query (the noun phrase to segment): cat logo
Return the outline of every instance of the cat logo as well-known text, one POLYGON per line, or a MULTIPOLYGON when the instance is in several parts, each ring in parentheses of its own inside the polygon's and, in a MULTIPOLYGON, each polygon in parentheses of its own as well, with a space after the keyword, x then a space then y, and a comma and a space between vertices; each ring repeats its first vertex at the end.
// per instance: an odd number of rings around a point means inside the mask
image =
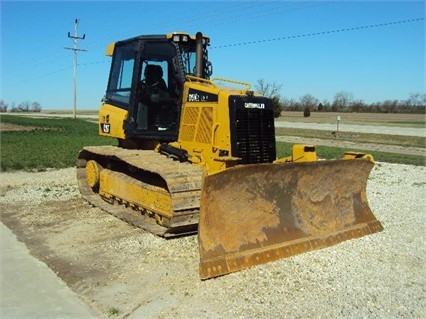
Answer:
POLYGON ((265 109, 265 104, 263 103, 246 103, 244 104, 245 108, 260 109, 265 109))
POLYGON ((108 123, 102 123, 101 126, 101 130, 103 133, 110 134, 111 129, 111 125, 108 123))

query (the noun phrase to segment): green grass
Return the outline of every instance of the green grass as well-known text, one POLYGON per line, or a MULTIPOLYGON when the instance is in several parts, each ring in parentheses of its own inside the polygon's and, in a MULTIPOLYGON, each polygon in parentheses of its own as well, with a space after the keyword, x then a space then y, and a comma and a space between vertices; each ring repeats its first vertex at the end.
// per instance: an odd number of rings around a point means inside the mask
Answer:
POLYGON ((77 119, 65 119, 35 118, 1 115, 1 122, 33 127, 34 129, 30 131, 6 131, 1 133, 1 154, 0 171, 7 171, 16 170, 41 171, 50 168, 56 169, 75 166, 79 151, 85 146, 92 145, 117 145, 116 139, 102 137, 98 135, 98 129, 97 124, 77 119))
MULTIPOLYGON (((116 139, 98 136, 97 124, 78 119, 33 118, 18 116, 2 115, 0 119, 2 123, 9 123, 32 127, 32 131, 6 131, 1 133, 1 146, 0 167, 1 171, 25 170, 30 171, 41 171, 51 168, 55 169, 75 166, 79 151, 85 146, 94 145, 117 145, 116 139)), ((368 153, 373 155, 376 161, 417 165, 426 165, 424 156, 388 153, 372 151, 368 153)), ((320 158, 329 159, 341 158, 345 151, 357 150, 323 146, 317 146, 317 153, 320 158)), ((412 137, 401 137, 402 141, 393 136, 394 145, 424 146, 424 139, 421 137, 421 142, 412 137)), ((291 155, 292 143, 277 142, 277 157, 283 157, 291 155)), ((294 132, 297 136, 314 137, 319 137, 320 132, 308 133, 308 129, 294 132)), ((352 139, 359 141, 365 141, 361 133, 352 139)), ((387 138, 380 135, 375 139, 380 139, 387 138)), ((289 133, 288 129, 284 129, 288 135, 294 135, 289 133)))
MULTIPOLYGON (((420 166, 426 166, 426 162, 423 156, 382 152, 351 149, 348 149, 336 147, 320 146, 316 146, 317 156, 322 159, 335 159, 342 158, 344 153, 348 151, 354 151, 365 152, 370 154, 374 156, 375 161, 384 162, 394 163, 415 165, 420 166)), ((292 143, 282 142, 277 142, 277 157, 279 158, 289 156, 292 154, 292 143)))
POLYGON ((425 122, 423 121, 391 121, 387 124, 399 126, 415 127, 424 128, 425 126, 425 122))
MULTIPOLYGON (((339 140, 364 143, 386 144, 391 145, 395 145, 409 147, 420 147, 425 148, 425 140, 423 137, 415 136, 390 135, 388 134, 361 133, 355 132, 339 132, 339 140)), ((334 140, 335 139, 331 133, 331 131, 293 128, 275 128, 276 136, 296 136, 310 138, 330 139, 334 140)))
POLYGON ((119 315, 120 311, 119 309, 115 307, 112 307, 108 309, 108 315, 109 317, 114 316, 115 316, 119 315))

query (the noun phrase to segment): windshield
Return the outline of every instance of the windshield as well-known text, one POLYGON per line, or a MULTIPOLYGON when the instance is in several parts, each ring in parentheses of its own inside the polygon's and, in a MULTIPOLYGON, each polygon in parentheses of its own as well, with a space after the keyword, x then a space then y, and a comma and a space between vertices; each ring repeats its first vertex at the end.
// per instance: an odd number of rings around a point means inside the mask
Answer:
POLYGON ((112 64, 107 92, 106 93, 106 98, 117 103, 122 106, 127 107, 129 103, 132 81, 134 62, 135 64, 135 52, 132 43, 127 44, 123 45, 116 48, 112 64))

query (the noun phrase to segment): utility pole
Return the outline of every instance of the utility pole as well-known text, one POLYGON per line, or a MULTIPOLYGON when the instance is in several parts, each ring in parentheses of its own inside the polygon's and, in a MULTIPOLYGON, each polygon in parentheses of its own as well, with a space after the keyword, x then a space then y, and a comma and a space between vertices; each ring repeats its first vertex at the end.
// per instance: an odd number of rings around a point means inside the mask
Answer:
POLYGON ((72 37, 69 31, 68 34, 68 38, 74 39, 73 40, 73 47, 65 47, 65 49, 73 50, 74 51, 74 55, 73 76, 73 118, 76 119, 76 115, 77 93, 77 52, 80 51, 86 51, 88 50, 78 48, 78 40, 84 40, 85 38, 85 34, 81 37, 78 36, 78 26, 79 20, 75 18, 75 23, 74 34, 72 37))

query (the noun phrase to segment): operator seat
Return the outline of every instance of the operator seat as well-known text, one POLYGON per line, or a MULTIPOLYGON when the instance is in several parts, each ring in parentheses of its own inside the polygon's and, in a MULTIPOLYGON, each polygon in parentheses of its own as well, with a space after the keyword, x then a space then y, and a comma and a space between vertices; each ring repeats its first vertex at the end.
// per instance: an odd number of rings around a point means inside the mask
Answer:
MULTIPOLYGON (((161 98, 163 99, 169 95, 167 86, 163 78, 163 68, 159 65, 149 64, 145 66, 144 75, 144 84, 142 87, 142 94, 140 102, 138 103, 136 121, 138 129, 144 130, 153 129, 155 127, 160 127, 161 115, 162 110, 166 104, 161 98)), ((167 113, 171 113, 168 110, 167 113)))
POLYGON ((145 78, 145 81, 146 85, 151 86, 156 86, 160 89, 164 91, 168 90, 167 86, 163 78, 162 79, 163 73, 162 66, 158 65, 151 64, 146 66, 144 74, 145 78))

